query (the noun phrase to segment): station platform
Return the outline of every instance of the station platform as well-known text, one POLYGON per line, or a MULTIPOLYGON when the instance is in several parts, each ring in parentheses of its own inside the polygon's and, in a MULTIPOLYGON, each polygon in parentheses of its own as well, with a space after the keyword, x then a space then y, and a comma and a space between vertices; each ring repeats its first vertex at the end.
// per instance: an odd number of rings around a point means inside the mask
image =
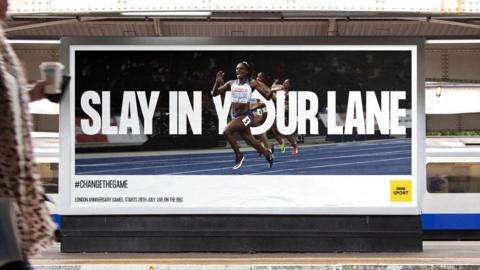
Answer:
POLYGON ((424 252, 418 253, 261 253, 249 254, 227 253, 87 253, 60 253, 60 244, 56 245, 38 256, 30 258, 35 270, 95 270, 99 269, 132 270, 224 270, 312 270, 322 269, 334 270, 379 269, 386 270, 393 269, 397 270, 418 269, 454 269, 458 270, 469 269, 480 269, 480 241, 426 241, 423 245, 424 252))

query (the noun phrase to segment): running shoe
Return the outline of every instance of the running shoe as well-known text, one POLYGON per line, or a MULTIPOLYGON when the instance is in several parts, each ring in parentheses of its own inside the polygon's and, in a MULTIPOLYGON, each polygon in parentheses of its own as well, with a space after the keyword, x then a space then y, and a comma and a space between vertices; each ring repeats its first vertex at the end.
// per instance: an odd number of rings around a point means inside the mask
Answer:
POLYGON ((233 167, 234 170, 239 169, 242 165, 245 158, 243 154, 241 156, 236 158, 236 162, 234 166, 233 167))
POLYGON ((266 158, 266 159, 268 163, 268 168, 272 168, 274 159, 273 155, 269 150, 269 154, 266 158))
POLYGON ((298 154, 298 150, 299 148, 298 144, 295 144, 292 148, 292 149, 291 151, 292 155, 297 155, 298 154))
POLYGON ((273 144, 270 150, 269 148, 268 151, 271 155, 274 159, 275 157, 275 156, 273 152, 274 151, 273 144))
POLYGON ((282 153, 285 153, 286 150, 285 143, 281 143, 283 144, 279 144, 280 150, 282 153))

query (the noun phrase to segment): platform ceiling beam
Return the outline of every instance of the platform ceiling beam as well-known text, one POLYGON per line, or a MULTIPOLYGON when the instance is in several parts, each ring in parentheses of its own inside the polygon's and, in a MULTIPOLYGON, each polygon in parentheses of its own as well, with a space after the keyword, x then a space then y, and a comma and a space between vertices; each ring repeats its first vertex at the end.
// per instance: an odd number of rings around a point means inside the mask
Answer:
POLYGON ((30 29, 46 27, 58 25, 76 23, 81 22, 92 21, 96 21, 104 19, 105 18, 97 17, 92 17, 90 18, 80 18, 61 20, 50 21, 41 23, 36 23, 18 26, 10 27, 4 29, 4 32, 11 32, 23 30, 30 30, 30 29))
POLYGON ((336 12, 380 13, 397 13, 453 15, 466 14, 480 14, 480 1, 439 0, 405 0, 401 1, 395 0, 338 0, 333 2, 325 0, 314 1, 308 0, 288 0, 284 1, 272 0, 265 0, 261 1, 251 0, 226 1, 222 0, 183 0, 169 1, 147 0, 84 0, 80 1, 76 0, 11 0, 9 10, 12 15, 29 14, 63 14, 82 13, 93 14, 147 11, 199 11, 222 12, 336 12))

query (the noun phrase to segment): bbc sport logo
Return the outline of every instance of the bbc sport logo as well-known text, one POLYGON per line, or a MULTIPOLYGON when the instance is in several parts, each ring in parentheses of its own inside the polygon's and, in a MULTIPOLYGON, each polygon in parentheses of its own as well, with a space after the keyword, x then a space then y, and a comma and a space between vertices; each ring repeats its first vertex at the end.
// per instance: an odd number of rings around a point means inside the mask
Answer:
POLYGON ((412 187, 411 180, 391 180, 390 185, 390 201, 393 202, 411 202, 412 200, 412 187))

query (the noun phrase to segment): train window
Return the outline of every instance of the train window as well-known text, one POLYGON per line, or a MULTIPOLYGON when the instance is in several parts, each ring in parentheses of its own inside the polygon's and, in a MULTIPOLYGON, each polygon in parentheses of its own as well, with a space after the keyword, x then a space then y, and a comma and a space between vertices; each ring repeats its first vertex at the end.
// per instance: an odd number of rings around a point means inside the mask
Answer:
POLYGON ((480 193, 480 163, 465 163, 431 163, 427 164, 427 190, 431 193, 480 193))
POLYGON ((42 184, 43 184, 46 193, 49 194, 54 193, 58 193, 58 163, 38 163, 37 165, 39 169, 42 184))
POLYGON ((480 131, 479 119, 480 115, 480 84, 441 83, 439 82, 427 82, 425 90, 426 110, 426 128, 428 140, 436 147, 440 147, 443 145, 455 146, 461 147, 479 143, 480 131), (458 143, 456 145, 451 144, 458 143))

